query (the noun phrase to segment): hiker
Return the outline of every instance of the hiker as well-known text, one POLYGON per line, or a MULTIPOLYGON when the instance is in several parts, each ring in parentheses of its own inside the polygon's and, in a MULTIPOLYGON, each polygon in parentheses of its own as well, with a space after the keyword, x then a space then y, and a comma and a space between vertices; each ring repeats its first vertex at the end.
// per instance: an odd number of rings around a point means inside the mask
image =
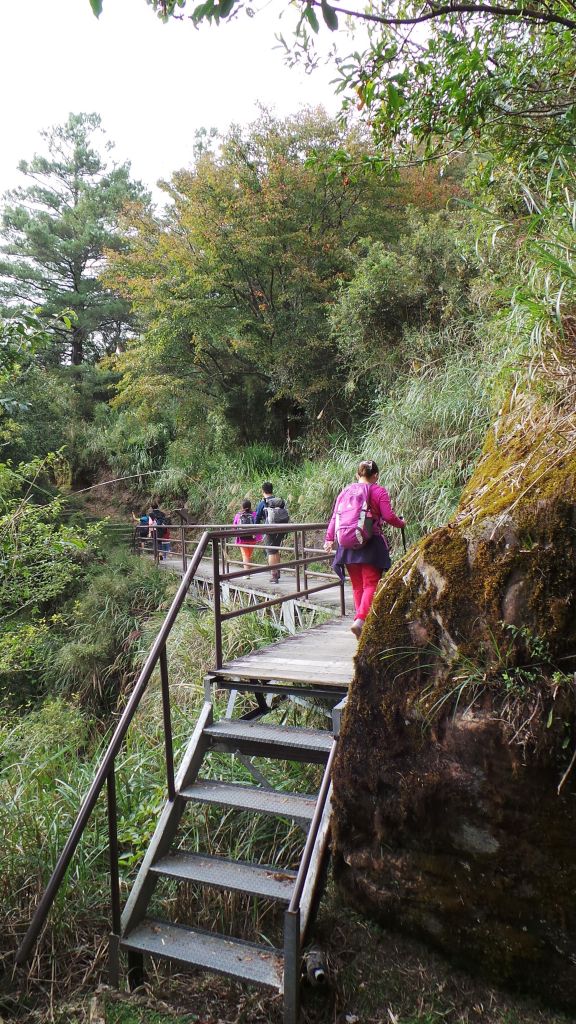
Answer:
POLYGON ((338 545, 332 565, 342 579, 345 566, 351 581, 355 607, 355 618, 350 630, 359 638, 372 602, 377 585, 383 573, 391 564, 387 541, 382 532, 382 522, 401 529, 405 526, 405 521, 393 512, 387 491, 378 484, 379 472, 377 464, 372 460, 360 461, 357 471, 357 483, 344 488, 337 497, 326 534, 324 549, 328 552, 332 552, 335 539, 338 545))
POLYGON ((137 517, 133 510, 131 514, 133 523, 135 524, 135 548, 140 551, 144 550, 149 534, 149 517, 147 513, 144 513, 137 517))
MULTIPOLYGON (((284 500, 274 497, 272 482, 267 481, 262 484, 262 498, 256 507, 255 522, 270 525, 276 524, 281 525, 289 522, 289 516, 284 500)), ((286 537, 286 533, 267 531, 264 536, 266 553, 271 572, 270 578, 273 583, 278 583, 280 579, 280 572, 277 567, 280 561, 279 549, 286 537)))
POLYGON ((169 529, 170 521, 164 512, 158 506, 155 502, 149 512, 149 519, 151 523, 156 529, 156 534, 158 542, 159 557, 162 561, 170 551, 170 533, 169 529))
MULTIPOLYGON (((262 540, 262 534, 252 534, 248 535, 237 536, 235 543, 240 546, 244 569, 249 570, 254 548, 257 543, 262 540)), ((233 521, 233 525, 247 526, 255 523, 255 514, 252 510, 251 501, 245 498, 242 502, 241 511, 237 512, 233 521)))

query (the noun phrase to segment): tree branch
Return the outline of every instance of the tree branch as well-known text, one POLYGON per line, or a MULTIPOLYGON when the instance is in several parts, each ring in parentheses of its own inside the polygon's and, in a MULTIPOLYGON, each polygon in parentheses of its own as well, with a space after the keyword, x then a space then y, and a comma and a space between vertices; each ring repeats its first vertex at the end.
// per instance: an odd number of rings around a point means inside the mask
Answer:
MULTIPOLYGON (((387 18, 382 15, 360 12, 337 6, 331 8, 337 13, 367 22, 378 24, 394 26, 403 25, 414 25, 433 20, 447 14, 465 13, 474 14, 487 14, 495 17, 515 19, 531 23, 552 24, 558 24, 571 29, 576 29, 576 20, 558 15, 545 13, 531 8, 509 8, 496 5, 481 3, 449 3, 442 6, 433 6, 431 10, 424 14, 408 18, 394 17, 387 18)), ((311 6, 322 7, 322 0, 306 0, 306 4, 311 6)))

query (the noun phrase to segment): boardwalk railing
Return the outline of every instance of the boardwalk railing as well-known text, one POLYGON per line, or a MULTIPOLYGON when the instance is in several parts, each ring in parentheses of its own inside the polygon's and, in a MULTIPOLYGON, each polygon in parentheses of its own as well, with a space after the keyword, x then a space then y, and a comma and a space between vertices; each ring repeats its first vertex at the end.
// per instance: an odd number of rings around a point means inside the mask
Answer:
MULTIPOLYGON (((284 560, 273 566, 274 570, 288 571, 288 578, 294 581, 294 590, 287 594, 265 597, 262 601, 229 611, 222 610, 221 584, 252 581, 256 588, 259 576, 270 574, 270 567, 266 564, 251 564, 250 569, 243 566, 236 537, 254 537, 255 526, 216 526, 182 523, 176 527, 170 526, 170 540, 158 535, 158 527, 152 529, 149 536, 140 539, 140 551, 151 556, 157 564, 162 558, 173 560, 176 555, 186 578, 190 556, 189 552, 199 533, 208 530, 212 549, 211 568, 214 596, 215 640, 215 668, 221 668, 223 663, 222 634, 222 622, 245 614, 264 610, 293 600, 306 599, 323 591, 339 588, 341 614, 345 615, 345 590, 343 581, 337 578, 327 564, 323 569, 321 564, 331 562, 331 557, 319 545, 326 531, 326 523, 282 524, 282 533, 286 535, 285 545, 279 550, 284 560)), ((266 543, 252 545, 256 551, 265 549, 266 543)))
MULTIPOLYGON (((215 637, 217 668, 222 666, 222 622, 229 618, 334 587, 341 588, 341 609, 344 610, 344 590, 340 580, 334 578, 318 586, 308 567, 315 562, 326 561, 332 556, 307 546, 306 536, 325 530, 327 524, 288 524, 282 527, 282 532, 293 536, 297 556, 280 564, 279 568, 295 569, 296 585, 294 592, 231 612, 223 611, 219 593, 221 582, 232 581, 245 574, 234 571, 222 571, 223 549, 228 538, 254 534, 254 527, 192 527, 202 532, 193 555, 187 556, 188 538, 183 545, 183 558, 187 563, 183 578, 152 647, 80 808, 78 815, 16 956, 17 963, 25 963, 31 954, 103 788, 107 789, 111 929, 110 944, 116 948, 120 940, 121 912, 116 787, 116 760, 133 719, 154 672, 159 667, 162 698, 167 792, 169 802, 176 797, 171 718, 169 669, 167 647, 169 637, 202 561, 211 547, 214 577, 215 637)), ((266 565, 252 569, 252 574, 270 571, 266 565)))

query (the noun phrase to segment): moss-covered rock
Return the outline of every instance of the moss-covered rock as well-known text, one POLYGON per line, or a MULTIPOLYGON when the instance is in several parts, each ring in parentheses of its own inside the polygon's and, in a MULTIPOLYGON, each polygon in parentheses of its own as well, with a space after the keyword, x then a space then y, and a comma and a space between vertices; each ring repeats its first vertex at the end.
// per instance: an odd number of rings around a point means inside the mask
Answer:
POLYGON ((425 937, 449 954, 503 981, 542 993, 558 1004, 576 1008, 576 790, 571 774, 566 775, 574 747, 576 637, 576 420, 573 411, 533 388, 502 411, 488 437, 482 457, 452 522, 422 540, 387 576, 377 596, 361 642, 335 769, 335 865, 343 890, 365 914, 425 937))

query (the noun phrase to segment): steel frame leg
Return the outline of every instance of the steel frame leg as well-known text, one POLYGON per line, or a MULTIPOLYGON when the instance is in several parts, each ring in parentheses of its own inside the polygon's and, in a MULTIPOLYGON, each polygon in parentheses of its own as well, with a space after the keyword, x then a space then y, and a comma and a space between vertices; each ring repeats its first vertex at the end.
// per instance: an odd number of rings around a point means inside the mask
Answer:
POLYGON ((144 984, 145 977, 144 962, 143 954, 130 950, 128 952, 128 970, 127 974, 129 991, 131 992, 144 984))

